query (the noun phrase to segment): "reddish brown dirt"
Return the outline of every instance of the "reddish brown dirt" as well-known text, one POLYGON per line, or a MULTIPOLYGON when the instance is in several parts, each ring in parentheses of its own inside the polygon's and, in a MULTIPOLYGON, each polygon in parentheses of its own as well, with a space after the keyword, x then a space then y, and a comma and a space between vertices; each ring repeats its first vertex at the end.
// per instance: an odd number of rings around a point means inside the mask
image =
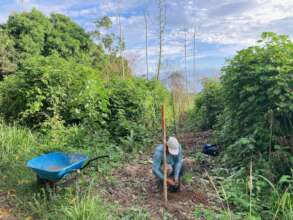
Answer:
MULTIPOLYGON (((127 211, 130 207, 142 208, 146 209, 150 215, 151 219, 163 219, 163 210, 167 210, 167 211, 172 219, 194 219, 193 214, 196 205, 211 206, 218 206, 219 202, 212 192, 213 192, 208 182, 203 178, 198 170, 200 166, 197 162, 188 158, 184 158, 187 165, 187 171, 192 174, 192 179, 187 183, 183 183, 181 186, 181 191, 176 193, 168 193, 168 205, 164 207, 163 193, 158 190, 156 181, 151 171, 151 155, 141 156, 126 166, 126 168, 117 170, 112 173, 112 180, 105 179, 102 185, 103 190, 101 195, 104 199, 112 202, 115 201, 119 203, 123 210, 127 211)), ((210 132, 198 134, 186 134, 178 136, 183 143, 191 143, 191 140, 200 140, 205 143, 203 139, 209 136, 210 132)), ((186 150, 187 155, 189 150, 186 150)))

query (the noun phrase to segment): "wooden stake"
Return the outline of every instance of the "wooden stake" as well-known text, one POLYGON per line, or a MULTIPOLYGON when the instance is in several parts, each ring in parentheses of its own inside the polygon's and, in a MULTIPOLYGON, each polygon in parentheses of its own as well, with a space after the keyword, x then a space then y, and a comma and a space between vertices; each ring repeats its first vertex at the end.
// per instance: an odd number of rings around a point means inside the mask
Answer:
POLYGON ((166 147, 167 149, 166 142, 166 131, 165 114, 165 106, 163 103, 162 110, 162 124, 163 136, 163 140, 164 156, 164 181, 163 185, 164 193, 164 198, 165 204, 166 206, 168 201, 167 192, 167 156, 166 147))

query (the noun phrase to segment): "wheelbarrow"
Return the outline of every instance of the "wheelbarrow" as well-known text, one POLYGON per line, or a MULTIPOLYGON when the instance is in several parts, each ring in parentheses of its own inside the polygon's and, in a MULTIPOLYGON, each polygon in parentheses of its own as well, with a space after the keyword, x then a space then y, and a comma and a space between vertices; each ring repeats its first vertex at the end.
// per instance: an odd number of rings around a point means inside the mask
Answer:
POLYGON ((94 161, 102 158, 109 157, 108 155, 98 156, 90 159, 85 155, 68 153, 60 152, 52 152, 50 153, 41 155, 32 159, 27 162, 27 167, 33 170, 36 174, 37 178, 37 182, 40 184, 54 186, 54 184, 69 174, 74 172, 78 172, 83 169, 87 167, 90 163, 94 161))

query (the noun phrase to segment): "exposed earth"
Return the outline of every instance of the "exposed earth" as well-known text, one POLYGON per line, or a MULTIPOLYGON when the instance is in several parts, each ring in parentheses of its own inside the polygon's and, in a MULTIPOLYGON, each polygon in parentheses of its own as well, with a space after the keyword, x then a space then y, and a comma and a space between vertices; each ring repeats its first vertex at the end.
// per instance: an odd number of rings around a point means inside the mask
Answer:
POLYGON ((141 154, 131 163, 125 169, 115 170, 112 174, 112 181, 105 180, 101 186, 104 190, 102 192, 102 196, 105 200, 117 203, 126 211, 133 207, 142 208, 148 212, 152 219, 163 219, 163 217, 167 215, 170 219, 195 219, 193 213, 197 204, 204 207, 220 207, 220 202, 215 193, 207 177, 206 171, 213 165, 212 159, 205 155, 203 155, 203 159, 199 161, 194 157, 195 151, 200 151, 202 145, 207 142, 207 140, 211 133, 211 132, 190 133, 186 133, 178 136, 179 141, 183 144, 185 160, 187 169, 180 192, 174 193, 168 193, 168 206, 164 205, 163 193, 158 190, 157 184, 151 170, 152 163, 151 156, 151 152, 147 155, 141 154))
MULTIPOLYGON (((118 204, 119 209, 119 213, 126 213, 131 209, 135 208, 144 210, 151 219, 195 219, 193 212, 197 206, 213 208, 214 207, 221 207, 221 203, 209 181, 208 174, 208 170, 214 166, 212 158, 203 154, 198 158, 196 153, 201 151, 202 144, 207 143, 212 131, 205 131, 207 132, 187 133, 176 135, 183 147, 184 153, 184 162, 186 166, 186 170, 181 186, 180 192, 174 193, 168 193, 168 204, 165 206, 162 192, 158 190, 157 184, 151 170, 152 164, 152 152, 139 154, 130 162, 128 162, 126 168, 117 169, 112 172, 111 178, 107 175, 101 180, 97 186, 98 192, 100 196, 103 200, 118 204)), ((10 195, 6 193, 0 192, 0 220, 15 220, 13 213, 13 205, 8 203, 6 198, 10 195)), ((199 219, 205 219, 203 216, 199 219)))

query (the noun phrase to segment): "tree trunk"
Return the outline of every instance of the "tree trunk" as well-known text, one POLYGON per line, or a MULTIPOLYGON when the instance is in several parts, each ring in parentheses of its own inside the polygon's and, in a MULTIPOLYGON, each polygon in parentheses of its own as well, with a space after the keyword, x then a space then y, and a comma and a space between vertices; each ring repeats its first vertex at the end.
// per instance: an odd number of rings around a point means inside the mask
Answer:
POLYGON ((149 72, 148 57, 148 28, 147 17, 146 12, 144 12, 145 28, 145 50, 146 66, 146 71, 147 79, 149 79, 149 72))
POLYGON ((165 27, 166 19, 166 4, 164 0, 160 0, 158 1, 159 11, 159 54, 157 70, 157 80, 159 80, 160 73, 161 67, 162 54, 162 50, 163 36, 165 27))
POLYGON ((120 66, 122 67, 120 67, 122 70, 122 76, 124 79, 125 75, 124 60, 123 57, 123 42, 124 42, 123 38, 122 27, 121 22, 120 7, 119 8, 118 16, 119 30, 119 44, 120 56, 121 60, 120 61, 120 66))
POLYGON ((185 32, 184 36, 185 34, 184 41, 184 63, 185 77, 186 83, 185 82, 186 89, 186 93, 188 90, 188 80, 187 65, 187 30, 185 26, 184 34, 185 32))

